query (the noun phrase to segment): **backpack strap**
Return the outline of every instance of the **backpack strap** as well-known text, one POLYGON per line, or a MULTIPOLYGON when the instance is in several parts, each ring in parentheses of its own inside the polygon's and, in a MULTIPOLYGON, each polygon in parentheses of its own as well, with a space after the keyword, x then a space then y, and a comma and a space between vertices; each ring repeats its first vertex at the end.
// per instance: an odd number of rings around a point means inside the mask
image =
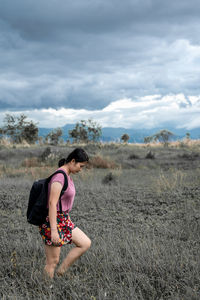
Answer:
POLYGON ((58 170, 55 172, 47 178, 48 183, 50 182, 51 178, 55 175, 59 173, 62 173, 64 176, 64 184, 61 191, 59 199, 59 209, 62 214, 62 209, 61 198, 68 186, 68 179, 66 173, 62 170, 58 170))

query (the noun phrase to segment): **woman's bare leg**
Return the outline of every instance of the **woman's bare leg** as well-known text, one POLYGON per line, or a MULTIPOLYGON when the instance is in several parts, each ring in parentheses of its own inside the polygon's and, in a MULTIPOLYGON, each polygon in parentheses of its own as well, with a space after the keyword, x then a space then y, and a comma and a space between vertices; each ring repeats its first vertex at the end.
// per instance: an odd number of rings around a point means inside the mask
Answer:
POLYGON ((44 268, 44 273, 47 277, 48 278, 53 278, 54 276, 55 269, 59 261, 60 253, 60 247, 52 246, 45 245, 46 263, 45 267, 44 268))
POLYGON ((77 246, 73 248, 72 248, 60 266, 57 271, 58 276, 59 275, 63 275, 66 270, 83 254, 89 249, 91 245, 91 241, 84 232, 77 227, 76 228, 72 230, 72 242, 77 246))

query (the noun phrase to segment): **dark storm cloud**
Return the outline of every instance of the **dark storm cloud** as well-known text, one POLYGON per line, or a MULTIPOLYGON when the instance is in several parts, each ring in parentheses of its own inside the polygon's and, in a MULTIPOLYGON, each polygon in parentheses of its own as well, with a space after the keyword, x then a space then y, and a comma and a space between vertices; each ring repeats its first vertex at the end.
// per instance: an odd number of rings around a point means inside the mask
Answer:
POLYGON ((30 0, 18 1, 1 1, 0 18, 0 66, 1 70, 0 85, 0 109, 22 109, 58 107, 72 108, 101 109, 111 102, 124 97, 140 97, 153 94, 183 93, 187 95, 200 95, 200 89, 197 83, 200 79, 199 69, 200 61, 199 37, 200 31, 199 16, 200 4, 198 0, 186 1, 173 1, 167 2, 158 0, 134 1, 123 1, 116 0, 108 1, 92 0, 82 1, 52 0, 34 1, 30 0))
POLYGON ((49 38, 52 42, 52 36, 59 35, 62 33, 70 35, 75 32, 96 33, 104 33, 120 30, 130 31, 130 25, 134 25, 135 33, 144 34, 148 33, 153 34, 152 29, 154 29, 154 34, 166 34, 171 27, 181 32, 181 23, 184 27, 184 31, 187 30, 188 21, 194 23, 199 20, 199 12, 200 4, 198 0, 193 0, 189 2, 187 0, 168 2, 157 0, 136 0, 127 0, 123 2, 119 0, 106 1, 90 0, 84 1, 78 0, 73 2, 68 0, 34 1, 21 0, 17 1, 8 0, 1 3, 1 8, 0 15, 1 19, 12 26, 16 30, 18 30, 28 38, 33 39, 49 38))

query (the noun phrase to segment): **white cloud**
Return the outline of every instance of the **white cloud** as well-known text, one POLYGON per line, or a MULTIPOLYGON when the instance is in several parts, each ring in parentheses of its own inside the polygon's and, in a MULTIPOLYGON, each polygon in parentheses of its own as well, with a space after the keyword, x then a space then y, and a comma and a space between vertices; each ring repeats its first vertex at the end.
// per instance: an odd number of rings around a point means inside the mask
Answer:
MULTIPOLYGON (((40 109, 21 111, 15 113, 11 112, 9 113, 18 115, 22 112, 35 122, 39 122, 38 126, 41 127, 54 128, 63 126, 67 124, 75 123, 83 119, 85 120, 92 118, 102 125, 102 127, 109 127, 142 128, 148 128, 172 126, 179 128, 193 129, 194 128, 200 127, 200 96, 190 96, 186 97, 182 94, 175 95, 167 95, 165 96, 155 95, 144 97, 140 99, 136 99, 126 98, 111 102, 108 106, 101 110, 72 109, 62 108, 57 110, 52 108, 38 110, 40 109)), ((0 120, 2 121, 6 113, 0 113, 0 120)))
MULTIPOLYGON (((179 126, 179 128, 185 128, 189 130, 196 128, 200 128, 200 117, 196 117, 198 118, 195 118, 191 120, 185 124, 182 125, 184 126, 179 126)), ((200 112, 199 113, 200 115, 200 112)))
POLYGON ((200 106, 200 96, 189 96, 188 98, 190 101, 192 105, 196 106, 200 106))

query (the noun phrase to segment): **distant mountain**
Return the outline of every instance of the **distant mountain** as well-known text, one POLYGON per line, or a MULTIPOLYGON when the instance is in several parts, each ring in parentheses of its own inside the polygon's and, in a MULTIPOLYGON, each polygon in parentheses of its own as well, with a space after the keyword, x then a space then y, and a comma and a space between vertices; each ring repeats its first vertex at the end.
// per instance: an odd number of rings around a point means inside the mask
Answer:
MULTIPOLYGON (((101 141, 107 142, 112 141, 120 141, 121 136, 125 133, 127 133, 130 137, 129 143, 130 142, 143 143, 144 139, 144 137, 153 135, 155 133, 163 129, 166 129, 170 131, 175 134, 174 135, 173 140, 177 140, 181 139, 185 137, 187 132, 191 133, 190 134, 191 139, 200 139, 200 128, 193 129, 191 130, 183 129, 179 129, 173 128, 169 126, 169 127, 162 128, 144 129, 128 129, 120 127, 119 128, 105 127, 102 128, 102 132, 101 141)), ((69 139, 70 140, 68 133, 68 131, 73 129, 75 126, 75 124, 67 124, 64 126, 60 128, 63 130, 63 135, 62 137, 65 141, 69 139)), ((39 136, 45 137, 49 132, 53 130, 53 128, 39 128, 39 136)))

